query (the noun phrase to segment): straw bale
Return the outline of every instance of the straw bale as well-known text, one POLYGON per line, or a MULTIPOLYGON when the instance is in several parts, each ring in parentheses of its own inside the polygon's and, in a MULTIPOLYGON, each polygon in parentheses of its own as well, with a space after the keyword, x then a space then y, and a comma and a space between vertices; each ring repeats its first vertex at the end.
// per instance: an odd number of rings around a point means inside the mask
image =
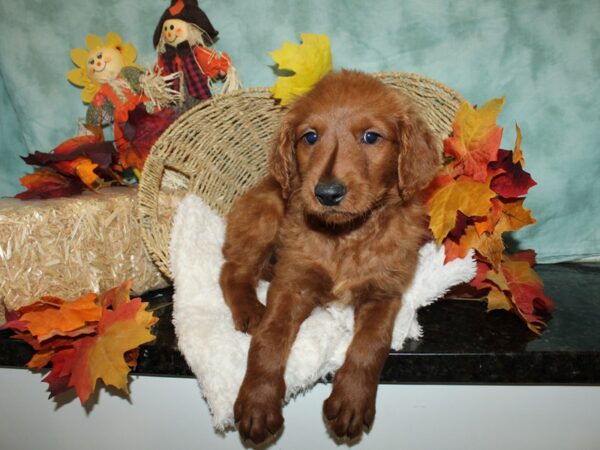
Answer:
MULTIPOLYGON (((113 287, 130 278, 134 281, 133 289, 136 294, 167 286, 168 282, 147 256, 141 237, 136 211, 136 199, 137 189, 125 187, 104 189, 98 194, 89 192, 75 197, 44 200, 23 201, 6 198, 0 199, 0 303, 10 310, 33 302, 45 295, 58 296, 66 300, 73 299, 86 292, 98 292, 113 287)), ((156 217, 156 221, 168 220, 177 203, 178 196, 162 194, 161 199, 161 215, 156 217)))

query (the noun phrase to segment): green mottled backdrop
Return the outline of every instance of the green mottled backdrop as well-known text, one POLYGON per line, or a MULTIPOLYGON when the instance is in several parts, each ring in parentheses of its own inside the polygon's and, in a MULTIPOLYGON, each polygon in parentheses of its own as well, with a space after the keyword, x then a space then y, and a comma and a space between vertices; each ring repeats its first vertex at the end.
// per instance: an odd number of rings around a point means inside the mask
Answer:
MULTIPOLYGON (((473 103, 480 104, 492 97, 505 95, 507 102, 499 122, 505 129, 503 147, 513 148, 515 121, 521 126, 527 167, 539 184, 530 191, 526 205, 533 210, 539 222, 516 235, 523 248, 536 248, 542 262, 600 255, 600 0, 518 0, 514 1, 488 0, 437 1, 433 0, 346 0, 208 0, 200 3, 222 35, 217 47, 230 53, 242 76, 245 86, 266 86, 274 83, 268 51, 279 48, 284 40, 297 41, 300 32, 327 33, 331 39, 335 66, 373 71, 388 70, 417 72, 438 80, 458 90, 473 103)), ((34 150, 48 150, 77 131, 77 121, 85 112, 78 90, 67 82, 65 76, 70 67, 69 49, 84 46, 85 34, 115 31, 137 46, 141 64, 155 61, 150 39, 157 21, 169 2, 156 0, 114 0, 69 2, 65 0, 0 0, 0 195, 12 195, 20 190, 18 178, 28 170, 18 157, 34 150)))

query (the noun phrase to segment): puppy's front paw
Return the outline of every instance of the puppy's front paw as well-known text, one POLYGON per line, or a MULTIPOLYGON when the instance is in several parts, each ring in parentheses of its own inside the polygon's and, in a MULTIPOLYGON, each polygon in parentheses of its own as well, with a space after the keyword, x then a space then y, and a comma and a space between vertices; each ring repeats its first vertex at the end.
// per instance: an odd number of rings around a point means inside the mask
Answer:
POLYGON ((376 387, 368 386, 357 382, 336 380, 331 394, 328 399, 324 402, 323 409, 325 416, 329 422, 330 428, 338 437, 342 438, 346 437, 353 439, 361 435, 364 427, 370 428, 373 422, 375 414, 375 397, 376 387))
POLYGON ((234 406, 234 415, 241 437, 246 440, 250 440, 257 444, 261 443, 271 436, 277 433, 283 425, 284 419, 282 415, 282 396, 275 387, 275 384, 261 383, 258 385, 252 385, 245 381, 241 388, 234 406))
POLYGON ((261 321, 265 311, 265 306, 256 299, 252 299, 251 301, 237 304, 231 307, 232 315, 234 321, 234 325, 236 330, 253 334, 256 330, 261 321))

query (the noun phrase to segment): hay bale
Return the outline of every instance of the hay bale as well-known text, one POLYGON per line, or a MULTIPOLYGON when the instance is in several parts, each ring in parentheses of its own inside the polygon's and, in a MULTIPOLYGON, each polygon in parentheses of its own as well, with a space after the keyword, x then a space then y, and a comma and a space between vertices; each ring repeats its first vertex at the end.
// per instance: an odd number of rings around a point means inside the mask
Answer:
MULTIPOLYGON (((120 187, 105 189, 98 194, 89 192, 75 197, 44 200, 22 201, 10 198, 0 199, 0 301, 7 309, 12 310, 35 301, 45 295, 58 296, 66 300, 73 299, 86 292, 97 292, 114 287, 130 277, 134 282, 133 287, 136 294, 167 286, 168 282, 147 256, 141 237, 136 210, 137 188, 120 187)), ((162 211, 169 216, 176 206, 178 196, 162 196, 162 211)))

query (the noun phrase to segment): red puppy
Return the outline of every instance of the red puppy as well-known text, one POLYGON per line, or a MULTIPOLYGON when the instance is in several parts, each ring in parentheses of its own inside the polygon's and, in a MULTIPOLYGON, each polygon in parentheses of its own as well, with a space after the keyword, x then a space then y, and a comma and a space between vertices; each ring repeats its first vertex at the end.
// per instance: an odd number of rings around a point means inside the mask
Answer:
POLYGON ((341 301, 355 306, 355 332, 344 363, 335 376, 332 393, 324 404, 324 413, 337 436, 355 437, 372 424, 375 413, 375 399, 379 376, 389 350, 394 322, 402 297, 414 274, 419 247, 423 243, 426 214, 418 193, 432 180, 440 164, 434 138, 412 103, 397 90, 368 75, 349 71, 328 74, 307 94, 296 101, 284 116, 270 160, 270 175, 236 202, 229 215, 224 250, 225 262, 221 275, 221 286, 238 330, 252 333, 246 374, 235 404, 235 418, 242 436, 259 444, 283 425, 282 402, 285 392, 284 372, 289 352, 300 326, 315 307, 341 301), (266 309, 256 298, 256 284, 261 277, 271 280, 266 309))

